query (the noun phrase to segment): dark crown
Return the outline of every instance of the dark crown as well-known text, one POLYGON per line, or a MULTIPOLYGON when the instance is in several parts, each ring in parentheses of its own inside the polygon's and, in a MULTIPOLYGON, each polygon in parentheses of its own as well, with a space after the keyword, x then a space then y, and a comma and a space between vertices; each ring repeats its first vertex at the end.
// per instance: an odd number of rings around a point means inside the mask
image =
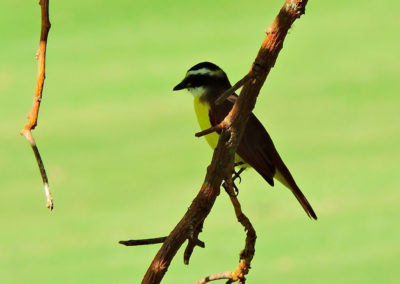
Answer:
POLYGON ((218 67, 218 66, 210 62, 201 62, 190 68, 188 71, 192 71, 199 70, 204 68, 207 69, 211 71, 217 71, 222 69, 218 67))

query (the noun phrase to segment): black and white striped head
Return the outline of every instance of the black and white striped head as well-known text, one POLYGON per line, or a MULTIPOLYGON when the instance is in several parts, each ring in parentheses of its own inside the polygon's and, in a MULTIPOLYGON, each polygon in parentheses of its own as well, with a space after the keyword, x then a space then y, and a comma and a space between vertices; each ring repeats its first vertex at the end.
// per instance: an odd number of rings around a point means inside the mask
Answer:
POLYGON ((231 87, 230 83, 226 74, 223 70, 216 65, 212 63, 208 62, 201 62, 188 70, 184 79, 177 85, 172 89, 175 91, 179 90, 186 89, 195 96, 202 96, 211 93, 217 95, 231 87))

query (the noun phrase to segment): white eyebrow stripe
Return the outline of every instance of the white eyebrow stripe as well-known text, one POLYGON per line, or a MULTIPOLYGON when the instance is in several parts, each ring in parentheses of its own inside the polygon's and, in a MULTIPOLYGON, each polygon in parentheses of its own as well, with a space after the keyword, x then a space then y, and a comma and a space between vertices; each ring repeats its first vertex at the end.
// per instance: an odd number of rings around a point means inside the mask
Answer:
POLYGON ((223 76, 223 71, 221 70, 217 70, 213 71, 206 68, 202 68, 197 70, 192 70, 187 72, 187 76, 192 75, 200 74, 201 75, 208 75, 212 76, 214 75, 219 76, 223 76))

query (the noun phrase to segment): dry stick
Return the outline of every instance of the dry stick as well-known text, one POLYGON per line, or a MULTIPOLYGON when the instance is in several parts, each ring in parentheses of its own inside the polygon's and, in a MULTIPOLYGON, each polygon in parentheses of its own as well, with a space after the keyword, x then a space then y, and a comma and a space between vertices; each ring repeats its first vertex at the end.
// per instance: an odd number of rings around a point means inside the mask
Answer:
POLYGON ((249 82, 252 78, 251 74, 247 74, 233 86, 227 90, 217 98, 216 102, 215 100, 216 105, 220 105, 222 103, 231 95, 237 90, 249 82))
MULTIPOLYGON (((143 239, 135 240, 119 241, 119 245, 120 244, 127 246, 133 246, 146 245, 163 243, 167 238, 167 236, 163 237, 155 238, 143 239)), ((195 246, 198 246, 203 248, 205 247, 205 243, 200 240, 197 239, 194 243, 195 246)))
POLYGON ((33 104, 31 109, 27 116, 29 121, 20 132, 28 141, 34 153, 40 172, 43 181, 46 199, 46 207, 53 211, 53 200, 49 189, 48 180, 44 165, 40 155, 36 144, 31 132, 37 126, 38 114, 42 97, 42 95, 45 77, 45 65, 47 41, 48 34, 51 26, 49 19, 49 0, 40 0, 39 4, 41 7, 41 31, 39 47, 36 55, 38 62, 38 66, 37 83, 33 98, 33 104))
POLYGON ((222 180, 228 178, 233 171, 234 155, 242 135, 249 116, 254 108, 258 94, 266 78, 276 61, 278 55, 283 46, 283 42, 288 32, 294 21, 304 13, 307 0, 286 0, 278 15, 268 29, 264 40, 249 73, 252 74, 253 79, 248 83, 243 86, 239 97, 229 114, 225 119, 224 127, 220 134, 218 145, 214 151, 211 163, 208 167, 206 177, 200 190, 186 213, 167 238, 154 258, 141 283, 160 283, 166 272, 171 262, 178 250, 189 236, 192 228, 194 228, 204 221, 210 212, 219 193, 222 180))
POLYGON ((246 236, 245 249, 241 251, 240 256, 240 261, 237 268, 233 271, 229 271, 221 273, 214 274, 204 278, 196 282, 196 284, 202 284, 216 280, 225 279, 231 280, 229 282, 245 283, 245 275, 249 272, 251 261, 254 256, 255 252, 256 233, 250 221, 244 214, 241 209, 241 206, 234 191, 232 178, 231 177, 226 180, 226 182, 224 186, 229 196, 235 212, 237 219, 243 226, 247 232, 246 236))
POLYGON ((232 272, 232 281, 239 281, 239 283, 244 283, 245 279, 244 276, 249 273, 250 265, 255 253, 255 244, 257 236, 255 230, 250 221, 245 214, 241 211, 241 206, 237 198, 233 189, 233 183, 232 178, 229 178, 227 183, 228 187, 228 191, 232 205, 233 205, 238 222, 240 222, 245 229, 246 233, 246 237, 245 246, 244 250, 240 252, 240 262, 236 270, 232 272))
POLYGON ((127 246, 132 246, 145 245, 163 243, 166 239, 167 238, 166 236, 164 237, 155 238, 143 239, 135 240, 119 241, 119 245, 120 244, 127 246))
POLYGON ((227 279, 231 280, 232 278, 232 272, 230 271, 226 271, 228 272, 218 273, 214 274, 204 278, 196 282, 195 284, 202 284, 217 280, 227 279))
POLYGON ((207 135, 214 132, 218 132, 222 131, 225 127, 225 124, 223 120, 222 122, 216 125, 202 131, 195 133, 196 138, 197 137, 201 137, 205 135, 207 135))

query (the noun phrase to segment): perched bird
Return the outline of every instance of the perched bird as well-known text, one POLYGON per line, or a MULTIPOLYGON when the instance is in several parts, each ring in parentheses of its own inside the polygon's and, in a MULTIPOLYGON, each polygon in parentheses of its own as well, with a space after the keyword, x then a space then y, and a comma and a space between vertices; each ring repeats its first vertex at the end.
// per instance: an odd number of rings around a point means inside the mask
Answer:
MULTIPOLYGON (((290 189, 301 205, 309 217, 317 219, 315 212, 297 185, 294 179, 278 153, 267 131, 255 115, 251 113, 241 140, 238 146, 235 157, 235 166, 239 167, 236 177, 247 167, 253 167, 272 187, 274 184, 274 178, 290 189)), ((220 123, 226 116, 232 108, 238 97, 236 94, 229 96, 225 101, 218 105, 215 102, 220 95, 231 87, 229 80, 225 72, 215 64, 208 62, 203 62, 194 66, 188 70, 184 79, 177 85, 173 89, 174 91, 186 89, 194 96, 194 107, 201 130, 207 129, 220 123)), ((215 132, 205 136, 205 138, 212 149, 216 148, 219 138, 219 134, 215 132)))

